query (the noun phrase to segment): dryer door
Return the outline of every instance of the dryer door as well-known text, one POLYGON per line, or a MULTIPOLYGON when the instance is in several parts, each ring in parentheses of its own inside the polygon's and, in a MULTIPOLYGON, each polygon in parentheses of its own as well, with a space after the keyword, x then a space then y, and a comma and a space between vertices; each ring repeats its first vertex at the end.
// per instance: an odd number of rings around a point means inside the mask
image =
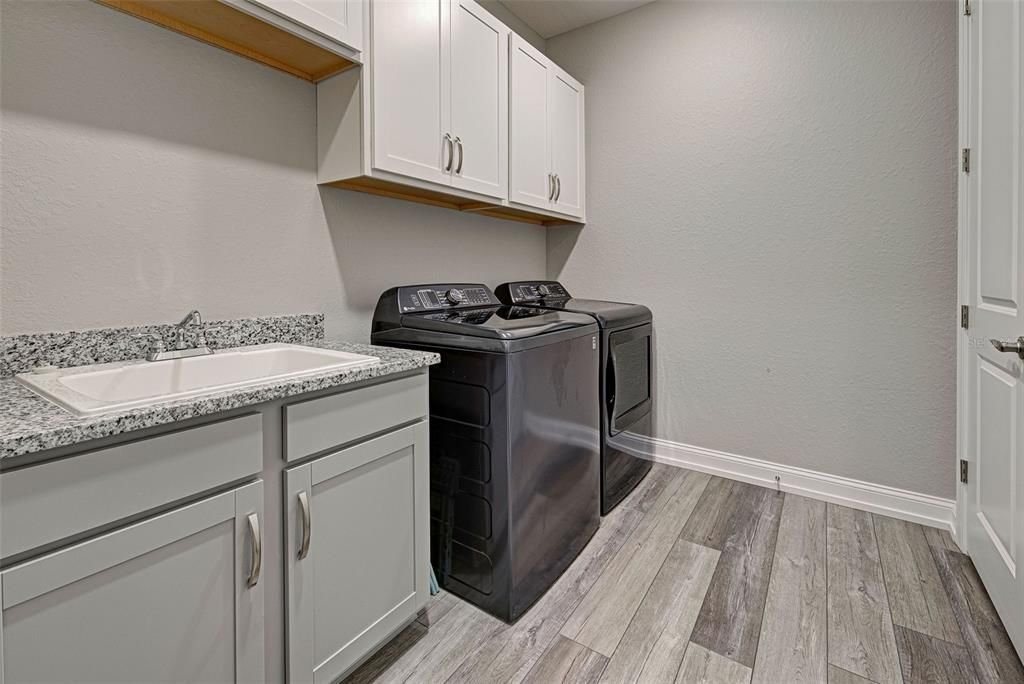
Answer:
POLYGON ((652 324, 646 324, 637 327, 611 332, 608 339, 609 349, 606 372, 606 393, 605 400, 610 435, 616 435, 651 412, 652 324))

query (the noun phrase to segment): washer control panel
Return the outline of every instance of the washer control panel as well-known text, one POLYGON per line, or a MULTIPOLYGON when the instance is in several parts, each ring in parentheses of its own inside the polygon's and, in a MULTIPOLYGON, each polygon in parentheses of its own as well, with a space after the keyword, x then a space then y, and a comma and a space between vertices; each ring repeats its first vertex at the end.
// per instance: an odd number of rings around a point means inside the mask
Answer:
POLYGON ((442 284, 424 285, 399 288, 398 298, 400 311, 404 313, 501 305, 498 300, 487 286, 480 284, 466 284, 442 284))
POLYGON ((545 301, 557 301, 569 299, 570 295, 564 287, 558 281, 525 281, 508 283, 508 296, 511 303, 533 303, 545 301))

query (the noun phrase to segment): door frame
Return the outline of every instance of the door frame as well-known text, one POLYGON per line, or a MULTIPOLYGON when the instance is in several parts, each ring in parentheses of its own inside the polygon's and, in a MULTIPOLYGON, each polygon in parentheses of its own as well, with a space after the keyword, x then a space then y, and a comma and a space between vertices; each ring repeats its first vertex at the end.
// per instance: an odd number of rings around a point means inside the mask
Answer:
POLYGON ((968 515, 965 509, 967 486, 960 481, 959 464, 961 460, 972 462, 967 447, 968 421, 968 408, 966 404, 966 396, 968 385, 968 347, 970 340, 970 328, 961 327, 959 313, 961 306, 970 305, 969 260, 969 245, 968 240, 970 208, 969 181, 968 175, 964 173, 960 159, 961 150, 971 147, 970 133, 971 75, 971 17, 965 14, 965 0, 958 0, 958 144, 955 161, 957 172, 957 281, 956 352, 956 452, 952 470, 956 487, 956 502, 952 527, 954 539, 963 551, 968 552, 966 528, 968 515))

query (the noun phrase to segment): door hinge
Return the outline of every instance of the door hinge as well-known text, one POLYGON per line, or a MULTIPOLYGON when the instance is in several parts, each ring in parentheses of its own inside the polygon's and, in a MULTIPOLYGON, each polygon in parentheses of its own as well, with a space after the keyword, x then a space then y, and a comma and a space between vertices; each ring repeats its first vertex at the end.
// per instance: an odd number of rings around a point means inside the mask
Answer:
POLYGON ((960 318, 960 327, 964 329, 969 329, 969 305, 961 305, 960 318))
POLYGON ((971 152, 971 148, 963 148, 961 161, 962 171, 965 173, 970 173, 971 152))
POLYGON ((968 483, 968 470, 969 466, 968 461, 962 459, 959 461, 960 469, 960 482, 965 484, 968 483))
POLYGON ((964 7, 963 12, 964 16, 971 16, 972 12, 971 0, 964 0, 964 7))

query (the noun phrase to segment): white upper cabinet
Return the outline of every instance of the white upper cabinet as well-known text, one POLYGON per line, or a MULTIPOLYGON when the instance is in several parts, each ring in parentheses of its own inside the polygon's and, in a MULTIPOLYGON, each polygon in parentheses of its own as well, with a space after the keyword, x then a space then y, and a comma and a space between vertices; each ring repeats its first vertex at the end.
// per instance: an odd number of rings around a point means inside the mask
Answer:
POLYGON ((455 187, 503 199, 506 192, 508 136, 507 132, 508 110, 507 66, 509 29, 471 0, 451 0, 451 131, 455 148, 455 158, 452 170, 452 183, 455 187))
POLYGON ((497 198, 505 197, 507 158, 507 44, 509 29, 471 0, 406 0, 372 2, 372 56, 373 168, 497 198))
POLYGON ((451 184, 450 166, 455 153, 453 140, 449 132, 451 119, 448 69, 449 40, 447 4, 432 0, 391 0, 372 3, 371 67, 372 71, 372 165, 375 169, 445 185, 451 184))
POLYGON ((579 217, 583 216, 584 143, 583 109, 584 102, 582 85, 559 68, 555 67, 549 71, 548 88, 548 106, 551 159, 551 167, 555 182, 554 207, 556 211, 579 217))
POLYGON ((356 63, 362 62, 360 54, 364 46, 364 13, 367 0, 218 0, 222 4, 230 6, 316 46, 345 57, 356 63))
POLYGON ((381 0, 369 3, 368 66, 361 72, 352 70, 318 84, 319 182, 393 196, 409 196, 442 206, 498 204, 507 197, 508 103, 508 28, 471 0, 381 0))
POLYGON ((584 87, 518 36, 512 36, 510 48, 510 160, 509 201, 514 205, 519 204, 580 218, 584 217, 584 87))
POLYGON ((274 12, 328 38, 339 42, 356 51, 362 50, 363 38, 363 0, 251 0, 257 4, 261 5, 274 12))
POLYGON ((540 225, 582 222, 585 211, 583 87, 473 0, 369 0, 364 68, 346 71, 318 83, 318 183, 540 225))
POLYGON ((509 115, 510 141, 509 153, 510 163, 509 201, 550 210, 554 187, 549 151, 549 120, 547 108, 549 72, 553 69, 550 61, 532 46, 517 35, 511 38, 510 63, 510 111, 509 115))

